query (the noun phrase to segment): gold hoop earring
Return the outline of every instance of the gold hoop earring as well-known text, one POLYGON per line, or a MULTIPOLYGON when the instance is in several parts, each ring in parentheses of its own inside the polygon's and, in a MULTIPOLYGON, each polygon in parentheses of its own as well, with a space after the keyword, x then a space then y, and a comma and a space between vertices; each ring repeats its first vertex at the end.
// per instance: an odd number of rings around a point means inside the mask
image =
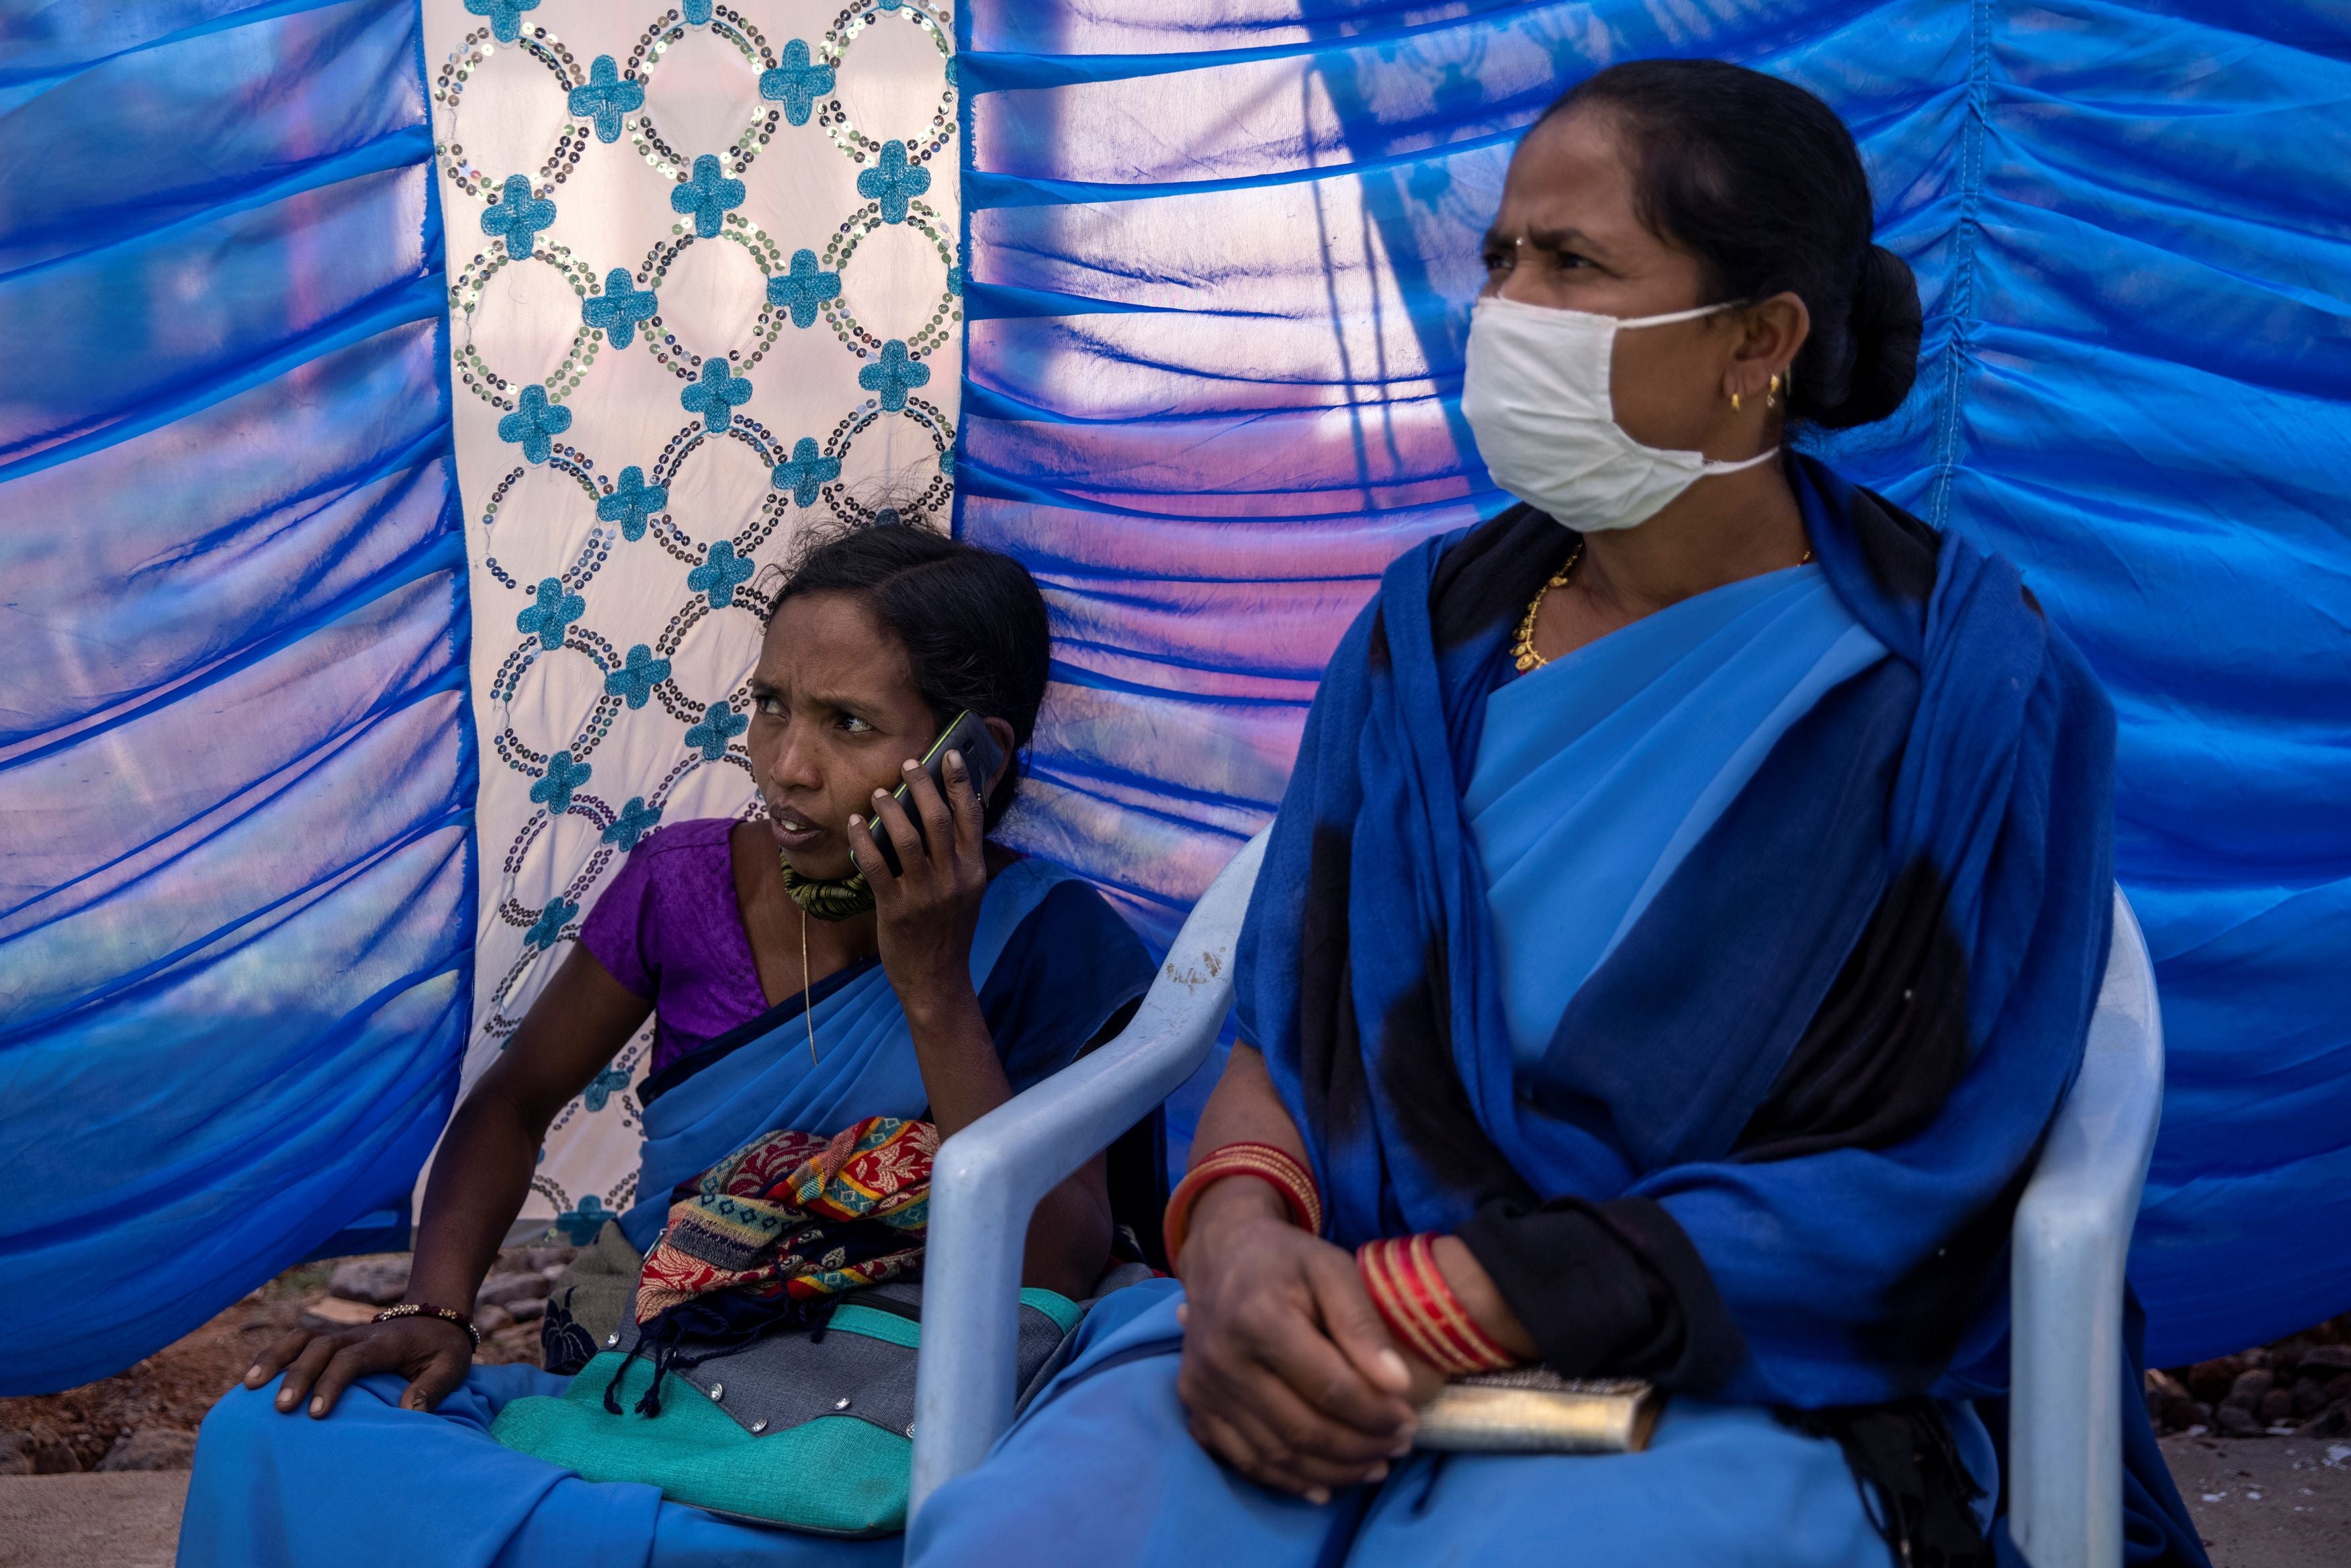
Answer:
POLYGON ((1730 395, 1730 402, 1734 412, 1740 411, 1741 403, 1741 395, 1734 390, 1730 395))
POLYGON ((1768 386, 1766 407, 1771 408, 1777 407, 1780 400, 1780 393, 1782 382, 1782 376, 1775 372, 1771 377, 1768 386))

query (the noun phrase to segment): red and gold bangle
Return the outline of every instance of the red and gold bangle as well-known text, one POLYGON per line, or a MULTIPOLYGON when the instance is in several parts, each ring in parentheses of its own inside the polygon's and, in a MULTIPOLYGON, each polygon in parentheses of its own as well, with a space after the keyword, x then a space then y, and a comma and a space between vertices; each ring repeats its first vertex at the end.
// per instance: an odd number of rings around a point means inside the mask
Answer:
POLYGON ((1415 1356, 1443 1370, 1455 1370, 1460 1355, 1447 1347, 1411 1303, 1398 1272, 1395 1243, 1382 1240, 1363 1244, 1355 1254, 1359 1273, 1375 1309, 1399 1343, 1415 1356))
POLYGON ((1322 1220, 1322 1203, 1311 1171, 1294 1157, 1274 1145, 1238 1141, 1220 1147, 1195 1163, 1169 1198, 1163 1222, 1163 1239, 1170 1263, 1179 1255, 1188 1230, 1189 1214, 1204 1189, 1227 1177, 1249 1176, 1270 1183, 1281 1194, 1293 1222, 1311 1233, 1319 1234, 1322 1220))
POLYGON ((1406 1241, 1415 1264, 1416 1284, 1426 1294, 1431 1310, 1442 1320, 1449 1335, 1482 1364, 1478 1370, 1498 1370, 1514 1365, 1517 1359, 1472 1317, 1450 1287, 1436 1257, 1433 1235, 1417 1234, 1406 1241))
POLYGON ((1405 1238, 1374 1240, 1363 1245, 1357 1251, 1358 1269, 1372 1301, 1391 1331, 1416 1355, 1448 1374, 1496 1371, 1516 1365, 1516 1359, 1471 1317, 1451 1289, 1437 1262, 1432 1236, 1421 1234, 1405 1238))
POLYGON ((1426 1238, 1417 1235, 1395 1241, 1386 1252, 1391 1277, 1402 1287, 1400 1293, 1405 1308, 1416 1321, 1426 1334, 1441 1347, 1445 1357, 1433 1363, 1451 1372, 1487 1370, 1481 1348, 1460 1327, 1467 1315, 1454 1305, 1449 1286, 1433 1262, 1433 1251, 1423 1257, 1426 1238))
POLYGON ((402 1303, 380 1312, 372 1321, 380 1323, 413 1316, 431 1317, 456 1325, 468 1334, 474 1352, 479 1352, 483 1337, 471 1317, 462 1312, 442 1306, 413 1303, 402 1303))

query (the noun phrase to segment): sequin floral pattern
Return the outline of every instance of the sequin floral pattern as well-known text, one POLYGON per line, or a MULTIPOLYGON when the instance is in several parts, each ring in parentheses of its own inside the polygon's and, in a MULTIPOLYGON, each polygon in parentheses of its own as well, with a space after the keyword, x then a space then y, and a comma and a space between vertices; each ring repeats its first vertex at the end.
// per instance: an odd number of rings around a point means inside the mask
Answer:
MULTIPOLYGON (((892 0, 780 11, 708 0, 560 6, 536 0, 423 0, 434 159, 447 244, 450 365, 473 601, 473 701, 480 750, 480 928, 467 1081, 496 1056, 625 858, 661 822, 753 814, 747 683, 778 564, 806 524, 893 515, 908 525, 945 527, 952 493, 962 317, 952 0, 892 0)), ((631 1202, 648 1028, 556 1121, 536 1175, 533 1214, 583 1238, 631 1202)))

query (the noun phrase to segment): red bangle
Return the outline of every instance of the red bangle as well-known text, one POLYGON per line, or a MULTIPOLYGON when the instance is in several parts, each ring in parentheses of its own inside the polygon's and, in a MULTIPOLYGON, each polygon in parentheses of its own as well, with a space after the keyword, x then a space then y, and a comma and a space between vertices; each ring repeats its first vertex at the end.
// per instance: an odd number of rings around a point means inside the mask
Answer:
POLYGON ((1476 1370, 1498 1370, 1514 1365, 1517 1359, 1479 1324, 1453 1292, 1437 1262, 1434 1249, 1434 1237, 1425 1233, 1410 1237, 1406 1243, 1415 1266, 1414 1283, 1431 1312, 1440 1320, 1450 1341, 1479 1365, 1476 1370))
POLYGON ((1400 1239, 1383 1239, 1365 1243, 1357 1252, 1358 1270, 1373 1303, 1395 1337, 1419 1357, 1448 1374, 1496 1371, 1516 1365, 1517 1359, 1483 1329, 1460 1303, 1436 1262, 1433 1237, 1424 1234, 1400 1239))
POLYGON ((436 1305, 411 1303, 403 1303, 380 1312, 372 1321, 379 1324, 405 1317, 421 1316, 434 1318, 456 1325, 468 1334, 473 1351, 478 1353, 482 1343, 482 1335, 471 1317, 454 1309, 436 1305))
POLYGON ((1359 1273, 1376 1311, 1395 1338, 1411 1354, 1432 1366, 1448 1369, 1458 1358, 1450 1353, 1408 1303, 1389 1243, 1376 1240, 1361 1247, 1355 1254, 1359 1273))
POLYGON ((1263 1143, 1239 1142, 1222 1146, 1196 1162, 1171 1194, 1163 1220, 1163 1240, 1171 1266, 1179 1255, 1187 1234, 1190 1213, 1202 1192, 1214 1182, 1233 1176, 1249 1176, 1270 1183, 1281 1194, 1293 1223, 1313 1234, 1320 1234, 1322 1215, 1319 1192, 1309 1169, 1283 1148, 1263 1143))

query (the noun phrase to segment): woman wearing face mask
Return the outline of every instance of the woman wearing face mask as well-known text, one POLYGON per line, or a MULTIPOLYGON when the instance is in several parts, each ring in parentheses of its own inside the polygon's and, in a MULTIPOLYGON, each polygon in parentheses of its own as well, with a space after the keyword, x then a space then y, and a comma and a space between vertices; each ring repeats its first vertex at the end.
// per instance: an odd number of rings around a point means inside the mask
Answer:
MULTIPOLYGON (((1971 1397, 2005 1377, 2003 1246, 2022 1179, 2079 1061, 2109 939, 2111 712, 2076 653, 2031 603, 2014 569, 1786 450, 1797 426, 1851 427, 1888 417, 1911 388, 1921 313, 1908 268, 1871 241, 1871 195, 1851 135, 1811 93, 1727 63, 1659 60, 1609 68, 1563 97, 1521 142, 1488 244, 1489 281, 1473 313, 1462 405, 1493 478, 1525 504, 1403 556, 1332 659, 1269 847, 1238 961, 1241 1042, 1205 1114, 1165 1231, 1180 1281, 1135 1290, 1086 1324, 1073 1359, 981 1468, 935 1494, 909 1538, 912 1563, 1854 1564, 1987 1562, 1999 1466, 1971 1397), (1564 1376, 1646 1378, 1671 1394, 1646 1449, 1607 1456, 1416 1452, 1416 1411, 1447 1376, 1541 1365, 1564 1376)), ((2165 1480, 2175 1556, 2200 1557, 2165 1480)))
MULTIPOLYGON (((747 751, 766 815, 664 824, 637 844, 583 924, 580 940, 452 1121, 433 1167, 405 1306, 360 1329, 293 1335, 267 1352, 205 1421, 179 1549, 182 1568, 325 1563, 631 1564, 896 1563, 900 1537, 858 1542, 758 1529, 664 1498, 654 1473, 596 1481, 593 1452, 543 1458, 554 1443, 636 1442, 661 1413, 638 1402, 646 1363, 610 1413, 563 1405, 564 1379, 528 1366, 472 1366, 467 1310, 528 1193, 534 1159, 553 1116, 653 1017, 639 1198, 556 1287, 546 1335, 551 1368, 612 1377, 622 1334, 653 1335, 642 1292, 676 1280, 645 1259, 684 1209, 677 1192, 747 1143, 779 1129, 827 1138, 873 1117, 924 1118, 943 1139, 1117 1032, 1151 981, 1148 952, 1097 891, 1047 862, 1019 857, 983 836, 1008 808, 1047 681, 1050 639, 1042 596, 1012 560, 912 526, 873 526, 816 541, 781 587, 751 680, 747 751), (914 763, 961 711, 982 718, 1000 761, 982 778, 950 752, 945 796, 914 763), (897 868, 883 863, 876 831, 893 842, 897 868)), ((1041 1201, 1032 1225, 1023 1283, 1065 1303, 1092 1295, 1110 1260, 1113 1231, 1104 1160, 1097 1158, 1041 1201)), ((771 1345, 790 1299, 707 1293, 771 1345)), ((911 1285, 883 1268, 817 1301, 910 1298, 911 1285)), ((1156 1151, 1141 1149, 1144 1180, 1155 1184, 1156 1151)), ((695 1406, 671 1376, 670 1407, 695 1406)))

